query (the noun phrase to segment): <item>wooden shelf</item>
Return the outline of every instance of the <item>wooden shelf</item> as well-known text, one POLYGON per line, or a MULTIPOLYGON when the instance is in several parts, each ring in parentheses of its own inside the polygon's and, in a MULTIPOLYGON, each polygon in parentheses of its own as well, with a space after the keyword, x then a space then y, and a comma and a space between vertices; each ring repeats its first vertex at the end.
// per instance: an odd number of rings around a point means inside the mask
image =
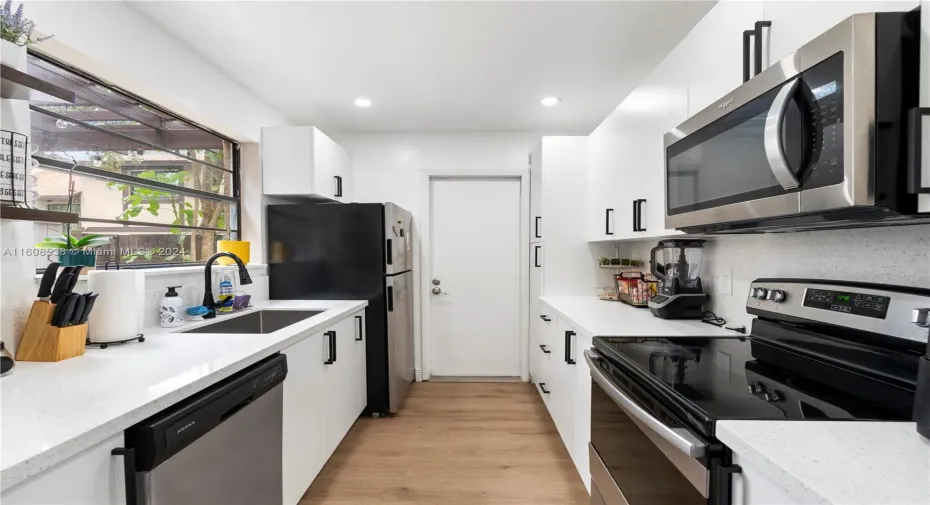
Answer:
POLYGON ((8 66, 0 64, 0 97, 7 99, 29 100, 58 103, 74 103, 76 99, 75 93, 67 89, 30 75, 8 66))
POLYGON ((33 209, 0 205, 0 219, 5 220, 13 220, 39 222, 69 224, 77 224, 79 215, 72 213, 33 209))

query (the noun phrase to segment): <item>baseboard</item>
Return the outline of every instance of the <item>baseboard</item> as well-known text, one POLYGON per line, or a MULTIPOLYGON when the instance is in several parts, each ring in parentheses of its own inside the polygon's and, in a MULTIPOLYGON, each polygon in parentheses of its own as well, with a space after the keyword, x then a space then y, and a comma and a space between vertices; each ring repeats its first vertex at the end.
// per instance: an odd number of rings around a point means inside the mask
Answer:
POLYGON ((422 369, 415 369, 415 381, 417 382, 421 382, 424 380, 423 377, 423 373, 422 369))
POLYGON ((523 382, 521 378, 517 376, 436 376, 434 375, 430 377, 429 382, 446 382, 469 383, 516 383, 523 382))

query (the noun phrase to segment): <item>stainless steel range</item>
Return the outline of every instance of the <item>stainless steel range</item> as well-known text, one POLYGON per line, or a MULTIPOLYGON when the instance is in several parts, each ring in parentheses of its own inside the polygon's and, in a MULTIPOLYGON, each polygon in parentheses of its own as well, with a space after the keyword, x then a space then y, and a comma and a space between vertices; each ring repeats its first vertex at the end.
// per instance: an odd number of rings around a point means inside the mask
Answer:
POLYGON ((592 480, 592 504, 619 505, 700 504, 731 505, 730 477, 741 470, 731 463, 731 451, 715 438, 717 420, 864 420, 907 421, 912 420, 919 358, 927 347, 927 329, 911 323, 912 309, 930 307, 930 290, 853 282, 792 279, 758 279, 753 284, 746 303, 748 313, 756 315, 749 335, 732 337, 640 338, 595 337, 593 349, 584 352, 592 374, 590 469, 592 480))

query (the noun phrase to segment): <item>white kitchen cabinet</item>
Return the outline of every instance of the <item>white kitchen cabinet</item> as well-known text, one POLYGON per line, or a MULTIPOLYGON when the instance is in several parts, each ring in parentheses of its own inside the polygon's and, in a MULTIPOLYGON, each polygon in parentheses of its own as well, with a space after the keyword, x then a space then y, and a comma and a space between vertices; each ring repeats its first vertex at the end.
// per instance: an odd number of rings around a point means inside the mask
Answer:
POLYGON ((4 491, 1 496, 3 505, 116 505, 125 503, 125 483, 123 457, 110 454, 112 449, 124 446, 123 434, 118 434, 54 466, 31 478, 4 491))
POLYGON ((284 383, 283 431, 283 505, 297 504, 367 404, 365 365, 365 338, 358 340, 360 328, 357 317, 363 317, 364 311, 360 311, 284 350, 288 360, 288 375, 284 383), (335 332, 335 360, 329 363, 332 354, 330 332, 335 332))
POLYGON ((592 347, 593 340, 592 336, 578 329, 574 342, 574 354, 576 358, 575 382, 572 396, 574 405, 573 442, 571 454, 577 470, 586 488, 590 494, 590 476, 589 455, 587 450, 590 439, 591 393, 591 379, 588 365, 584 358, 584 351, 592 347))
POLYGON ((733 474, 732 481, 732 505, 795 505, 799 502, 791 498, 783 488, 771 480, 767 473, 746 462, 739 454, 735 453, 732 456, 732 463, 741 467, 742 472, 733 474))
POLYGON ((339 201, 351 201, 347 193, 350 189, 351 163, 347 152, 339 145, 317 128, 309 126, 297 127, 267 127, 262 129, 261 149, 263 193, 269 196, 323 198, 339 201))
POLYGON ((638 149, 636 145, 640 138, 642 112, 635 108, 643 106, 636 100, 629 97, 590 134, 588 158, 588 203, 586 225, 586 241, 606 241, 635 238, 639 238, 642 234, 633 231, 633 192, 635 187, 642 185, 646 167, 637 165, 636 156, 638 149))
POLYGON ((328 357, 327 340, 321 331, 289 347, 282 352, 287 356, 288 373, 284 383, 283 408, 283 440, 282 457, 283 505, 297 504, 329 457, 327 432, 328 396, 329 387, 322 387, 326 379, 324 360, 328 357))
POLYGON ((531 244, 543 240, 542 231, 542 203, 543 199, 542 176, 542 144, 541 141, 531 153, 529 157, 530 171, 530 212, 529 235, 531 244))
POLYGON ((902 1, 886 1, 882 0, 860 1, 820 1, 788 2, 777 0, 765 0, 762 7, 764 19, 772 22, 768 51, 768 64, 775 63, 851 15, 858 13, 892 11, 910 11, 919 5, 918 0, 902 1))

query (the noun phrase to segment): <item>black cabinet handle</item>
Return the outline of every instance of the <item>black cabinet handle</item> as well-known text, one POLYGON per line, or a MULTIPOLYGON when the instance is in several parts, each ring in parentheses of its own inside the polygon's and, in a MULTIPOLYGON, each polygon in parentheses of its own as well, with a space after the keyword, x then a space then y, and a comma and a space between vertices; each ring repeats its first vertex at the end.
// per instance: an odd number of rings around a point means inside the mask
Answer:
POLYGON ((711 471, 711 475, 715 475, 710 484, 712 495, 718 498, 717 503, 731 503, 731 498, 732 476, 735 474, 742 473, 742 468, 738 465, 730 464, 726 465, 716 461, 711 465, 715 467, 717 471, 711 471))
POLYGON ((543 321, 547 322, 551 322, 551 318, 545 315, 541 315, 539 316, 543 321))
POLYGON ((770 28, 772 24, 770 21, 756 21, 754 27, 755 38, 754 43, 754 75, 757 75, 762 72, 763 36, 762 32, 764 28, 770 28))
MULTIPOLYGON (((930 193, 930 187, 923 186, 922 179, 922 145, 923 141, 922 134, 922 123, 925 116, 930 116, 930 107, 916 107, 909 110, 907 127, 908 133, 907 142, 908 158, 907 156, 908 176, 908 193, 913 194, 926 194, 930 193)), ((930 166, 925 168, 930 171, 930 166)))
POLYGON ((539 383, 539 386, 543 393, 548 394, 551 392, 546 388, 546 384, 542 382, 539 383))
POLYGON ((749 40, 755 36, 755 30, 745 30, 743 33, 743 80, 744 83, 751 79, 752 75, 751 73, 750 52, 750 47, 751 41, 749 40))
POLYGON ((542 216, 536 216, 535 219, 535 233, 534 231, 535 238, 541 238, 539 228, 541 217, 542 216))
POLYGON ((111 455, 123 457, 126 503, 126 505, 136 505, 140 502, 138 492, 136 476, 136 461, 134 448, 115 448, 111 450, 111 455))
POLYGON ((537 245, 535 246, 534 247, 534 267, 539 268, 542 266, 539 262, 539 254, 541 247, 542 246, 537 245))
POLYGON ((356 321, 358 325, 358 333, 355 339, 357 341, 362 341, 363 339, 363 335, 364 329, 363 320, 362 316, 355 316, 356 321))
POLYGON ((334 176, 336 183, 336 192, 335 197, 341 197, 343 196, 343 192, 342 177, 340 176, 334 176))
POLYGON ((552 352, 546 348, 546 345, 542 344, 540 344, 539 347, 545 354, 549 354, 552 352))
POLYGON ((632 205, 633 203, 632 231, 634 232, 638 231, 638 200, 633 200, 632 205))
POLYGON ((611 235, 615 234, 611 231, 610 223, 610 220, 611 216, 614 211, 614 209, 606 209, 605 216, 605 234, 607 235, 611 235))
POLYGON ((392 286, 388 286, 387 291, 387 309, 389 312, 393 312, 394 308, 394 303, 393 288, 392 286))
POLYGON ((571 331, 565 331, 565 354, 564 361, 568 364, 572 365, 576 364, 576 363, 572 356, 572 339, 575 335, 575 332, 571 331))
POLYGON ((335 331, 328 331, 323 333, 327 338, 329 342, 328 356, 326 360, 324 361, 324 365, 332 365, 335 361, 335 331))
POLYGON ((643 232, 647 230, 642 224, 642 204, 646 203, 647 199, 638 199, 634 201, 634 206, 635 224, 634 231, 638 231, 643 232))

